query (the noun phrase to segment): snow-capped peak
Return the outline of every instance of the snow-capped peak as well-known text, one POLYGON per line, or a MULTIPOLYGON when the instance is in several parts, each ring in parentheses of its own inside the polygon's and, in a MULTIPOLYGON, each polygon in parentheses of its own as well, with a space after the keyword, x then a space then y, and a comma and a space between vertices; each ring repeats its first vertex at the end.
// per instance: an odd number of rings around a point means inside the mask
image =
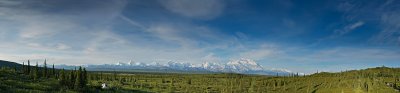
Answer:
POLYGON ((223 71, 225 68, 225 66, 217 63, 211 62, 204 62, 201 67, 204 69, 206 69, 212 71, 223 71))
POLYGON ((231 69, 234 72, 241 72, 256 71, 260 71, 264 70, 262 66, 256 63, 254 60, 241 58, 242 59, 236 60, 231 60, 231 61, 227 63, 227 67, 231 69))
POLYGON ((119 62, 114 65, 123 66, 128 65, 125 63, 119 62))
POLYGON ((229 65, 237 65, 241 64, 248 65, 260 65, 258 64, 253 60, 249 59, 242 58, 238 60, 233 60, 227 63, 229 65))
POLYGON ((241 58, 241 59, 236 60, 232 60, 226 63, 210 62, 207 61, 201 64, 193 64, 189 63, 181 62, 170 61, 164 64, 161 64, 156 62, 152 63, 147 63, 135 62, 131 60, 130 61, 125 63, 121 62, 117 62, 116 64, 112 64, 94 65, 88 65, 87 68, 97 68, 97 69, 101 68, 132 69, 171 69, 187 71, 193 70, 198 71, 198 70, 202 71, 221 72, 225 72, 242 73, 246 74, 255 73, 264 73, 271 74, 271 73, 275 74, 275 72, 284 73, 288 73, 292 72, 286 69, 265 69, 255 61, 250 59, 241 58))
POLYGON ((134 65, 135 64, 131 59, 128 64, 130 65, 134 65))

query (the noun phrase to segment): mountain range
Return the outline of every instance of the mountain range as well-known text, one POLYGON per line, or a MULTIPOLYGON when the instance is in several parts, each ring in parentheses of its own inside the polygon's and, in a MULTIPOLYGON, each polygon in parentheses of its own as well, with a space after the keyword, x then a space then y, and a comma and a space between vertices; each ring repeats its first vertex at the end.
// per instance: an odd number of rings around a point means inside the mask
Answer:
MULTIPOLYGON (((128 71, 135 70, 163 72, 173 71, 186 72, 201 72, 222 73, 230 73, 251 74, 272 75, 288 75, 292 73, 291 71, 284 69, 267 69, 253 60, 249 59, 242 58, 238 60, 232 60, 226 63, 209 62, 205 62, 200 64, 193 64, 189 63, 177 62, 170 61, 164 64, 156 63, 145 63, 129 61, 128 63, 119 62, 115 64, 111 64, 91 65, 85 65, 85 66, 88 70, 95 71, 112 71, 116 70, 121 71, 128 71)), ((56 68, 61 68, 72 69, 76 66, 62 65, 57 65, 56 68)))

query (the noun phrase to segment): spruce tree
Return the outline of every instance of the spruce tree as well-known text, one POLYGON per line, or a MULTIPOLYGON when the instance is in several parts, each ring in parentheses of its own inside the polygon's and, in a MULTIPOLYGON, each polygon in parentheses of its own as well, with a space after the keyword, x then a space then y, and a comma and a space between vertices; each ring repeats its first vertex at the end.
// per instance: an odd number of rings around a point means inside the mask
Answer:
POLYGON ((35 68, 33 72, 33 77, 35 81, 39 78, 39 69, 38 64, 37 62, 35 68))
POLYGON ((83 80, 83 86, 86 86, 87 82, 88 84, 88 79, 87 72, 85 68, 83 68, 83 76, 82 74, 83 80))
POLYGON ((76 73, 76 79, 75 77, 76 81, 75 79, 74 89, 77 90, 81 90, 81 88, 83 87, 83 83, 82 79, 83 81, 82 76, 82 69, 80 66, 79 69, 76 73))
POLYGON ((54 65, 53 63, 52 68, 52 76, 55 77, 56 77, 54 65))
POLYGON ((25 74, 26 74, 25 70, 26 71, 25 69, 25 65, 23 61, 22 68, 22 73, 25 74))
POLYGON ((46 60, 45 58, 43 69, 43 73, 42 74, 44 78, 47 78, 47 67, 46 60))
POLYGON ((28 61, 27 70, 27 74, 31 74, 30 63, 29 59, 28 61))
POLYGON ((63 68, 60 73, 60 75, 59 80, 61 81, 59 81, 61 85, 67 85, 66 82, 65 72, 63 68))
POLYGON ((75 82, 75 80, 74 71, 70 71, 69 78, 70 79, 68 83, 69 87, 70 85, 72 89, 73 88, 75 87, 72 87, 75 82))
POLYGON ((113 80, 116 80, 117 79, 116 76, 117 78, 117 74, 115 70, 114 68, 114 70, 113 73, 114 71, 113 76, 113 80))
POLYGON ((17 65, 14 65, 14 71, 17 72, 17 65))

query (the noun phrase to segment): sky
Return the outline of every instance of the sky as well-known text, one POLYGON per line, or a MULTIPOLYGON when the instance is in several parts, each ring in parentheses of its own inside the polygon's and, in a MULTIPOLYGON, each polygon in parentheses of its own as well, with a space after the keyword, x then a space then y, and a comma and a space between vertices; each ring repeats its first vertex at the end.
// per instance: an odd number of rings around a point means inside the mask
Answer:
POLYGON ((0 0, 0 59, 22 63, 27 60, 40 61, 47 59, 48 63, 73 65, 96 64, 110 64, 130 61, 148 63, 156 62, 163 63, 171 61, 197 64, 205 62, 217 62, 222 63, 243 58, 252 59, 267 68, 281 68, 299 72, 310 73, 318 71, 340 71, 380 66, 400 67, 400 1, 396 0, 270 0, 0 0))

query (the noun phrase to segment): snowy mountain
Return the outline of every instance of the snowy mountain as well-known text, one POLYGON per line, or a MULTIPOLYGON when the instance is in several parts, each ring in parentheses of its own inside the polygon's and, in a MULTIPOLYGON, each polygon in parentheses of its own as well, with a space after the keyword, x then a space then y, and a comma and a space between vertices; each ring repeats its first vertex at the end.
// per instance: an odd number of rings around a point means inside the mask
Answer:
POLYGON ((264 70, 262 66, 258 64, 253 60, 247 59, 243 59, 243 58, 239 60, 234 60, 227 63, 226 65, 228 70, 231 70, 233 72, 237 72, 242 73, 250 71, 260 71, 264 70))
MULTIPOLYGON (((253 60, 249 59, 242 58, 238 60, 232 60, 226 63, 206 62, 205 62, 201 64, 193 64, 189 63, 177 62, 170 61, 165 64, 155 63, 148 63, 148 64, 137 62, 130 61, 126 63, 120 62, 113 64, 91 65, 84 66, 89 70, 103 70, 107 71, 114 70, 131 70, 135 69, 150 70, 169 70, 190 71, 200 71, 215 72, 232 73, 253 74, 274 75, 278 74, 283 75, 287 75, 291 73, 291 71, 284 69, 266 69, 262 66, 253 60)), ((59 66, 55 66, 58 68, 69 67, 65 65, 61 65, 59 66)))

